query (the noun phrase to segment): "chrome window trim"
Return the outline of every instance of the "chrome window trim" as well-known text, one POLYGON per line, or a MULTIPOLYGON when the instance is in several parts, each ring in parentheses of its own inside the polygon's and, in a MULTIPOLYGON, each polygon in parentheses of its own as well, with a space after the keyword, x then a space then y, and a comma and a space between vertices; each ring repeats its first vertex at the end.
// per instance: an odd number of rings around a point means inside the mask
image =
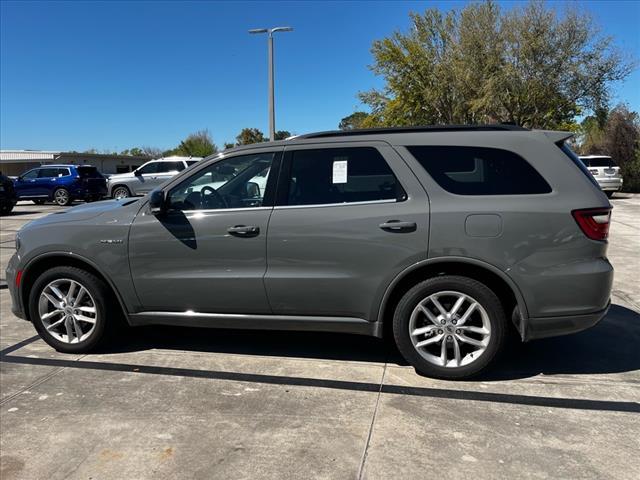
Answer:
POLYGON ((270 206, 264 206, 262 207, 250 207, 242 208, 244 207, 228 208, 211 209, 189 210, 183 210, 175 209, 167 210, 167 213, 176 212, 180 212, 186 216, 188 216, 191 214, 212 213, 221 212, 239 212, 251 210, 252 211, 266 210, 270 210, 274 208, 270 206))
POLYGON ((376 200, 357 202, 348 202, 334 203, 320 204, 298 205, 289 205, 275 206, 274 210, 283 209, 317 208, 328 207, 336 207, 365 205, 376 204, 399 203, 403 203, 404 201, 400 202, 396 199, 385 199, 381 200, 376 200))

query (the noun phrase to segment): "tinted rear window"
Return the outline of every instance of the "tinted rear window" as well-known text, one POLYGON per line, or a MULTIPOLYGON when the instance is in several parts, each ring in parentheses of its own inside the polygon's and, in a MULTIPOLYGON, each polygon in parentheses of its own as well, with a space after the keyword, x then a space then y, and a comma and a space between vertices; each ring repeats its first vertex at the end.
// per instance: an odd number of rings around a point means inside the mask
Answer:
POLYGON ((98 171, 96 167, 86 166, 82 166, 84 167, 77 167, 77 170, 80 177, 87 178, 99 178, 103 176, 98 172, 98 171))
POLYGON ((498 149, 479 147, 440 146, 409 146, 407 148, 420 164, 439 185, 450 193, 461 195, 500 195, 543 194, 551 192, 551 188, 545 180, 528 162, 518 155, 509 151, 498 149))
POLYGON ((609 167, 616 166, 612 159, 609 157, 598 157, 596 158, 582 158, 583 162, 588 166, 593 167, 609 167))

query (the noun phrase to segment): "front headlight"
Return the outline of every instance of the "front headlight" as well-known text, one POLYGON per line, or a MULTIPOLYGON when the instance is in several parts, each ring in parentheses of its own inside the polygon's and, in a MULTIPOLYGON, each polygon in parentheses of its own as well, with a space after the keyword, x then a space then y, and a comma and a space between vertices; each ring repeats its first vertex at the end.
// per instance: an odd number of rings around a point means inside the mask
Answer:
POLYGON ((18 233, 16 233, 15 240, 15 245, 16 251, 19 251, 21 245, 20 234, 18 233))

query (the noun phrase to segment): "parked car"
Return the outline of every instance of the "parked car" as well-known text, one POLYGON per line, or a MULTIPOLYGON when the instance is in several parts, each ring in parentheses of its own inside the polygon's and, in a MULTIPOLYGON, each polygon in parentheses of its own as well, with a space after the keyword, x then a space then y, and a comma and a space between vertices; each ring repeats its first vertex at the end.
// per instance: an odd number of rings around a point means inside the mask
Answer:
POLYGON ((46 165, 30 170, 18 177, 14 184, 17 195, 19 200, 31 200, 37 204, 42 204, 48 201, 52 201, 61 206, 68 206, 75 200, 83 200, 89 202, 102 199, 106 194, 106 181, 96 167, 88 165, 70 165, 46 165))
POLYGON ((618 167, 610 156, 598 155, 590 155, 588 156, 580 156, 580 159, 585 165, 596 180, 598 184, 608 197, 612 197, 614 193, 621 190, 623 183, 623 178, 618 167))
POLYGON ((319 133, 228 150, 184 171, 144 198, 81 206, 28 223, 17 235, 17 253, 8 261, 7 276, 14 314, 31 321, 43 339, 60 352, 88 352, 97 347, 120 313, 130 325, 168 324, 186 326, 346 332, 380 337, 390 332, 403 356, 420 372, 439 378, 460 379, 484 371, 504 348, 509 331, 517 332, 522 341, 573 333, 593 326, 608 312, 613 270, 606 256, 611 205, 579 158, 564 143, 573 134, 499 126, 378 129, 319 133), (266 175, 265 189, 257 188, 255 178, 266 175))
POLYGON ((183 170, 196 163, 202 159, 199 157, 168 157, 149 161, 131 172, 111 175, 108 180, 108 193, 111 198, 119 199, 134 196, 144 195, 165 182, 183 170))
POLYGON ((14 188, 12 179, 4 175, 0 174, 0 215, 6 215, 10 213, 15 205, 17 201, 17 197, 14 188))

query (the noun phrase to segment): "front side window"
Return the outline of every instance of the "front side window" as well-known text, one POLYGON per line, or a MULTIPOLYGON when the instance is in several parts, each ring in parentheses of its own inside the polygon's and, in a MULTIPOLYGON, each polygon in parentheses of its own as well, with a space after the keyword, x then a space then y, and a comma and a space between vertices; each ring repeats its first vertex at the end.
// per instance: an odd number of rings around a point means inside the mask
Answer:
POLYGON ((542 176, 524 159, 515 153, 505 150, 492 148, 476 147, 441 146, 410 146, 406 147, 418 162, 439 185, 448 192, 460 195, 499 195, 542 194, 551 192, 551 188, 542 176))
POLYGON ((24 174, 21 178, 23 180, 32 180, 38 177, 39 168, 34 170, 32 170, 24 174))
POLYGON ((336 204, 388 200, 403 200, 407 196, 386 161, 376 149, 371 147, 344 148, 299 150, 292 152, 288 188, 288 205, 305 205, 336 204))
POLYGON ((160 162, 152 162, 144 165, 137 170, 140 174, 153 174, 158 173, 159 167, 160 162))
POLYGON ((169 192, 167 201, 169 209, 185 211, 192 210, 215 209, 261 207, 263 203, 267 182, 272 171, 271 167, 275 153, 261 153, 257 154, 238 156, 221 160, 201 170, 185 180, 169 192))

